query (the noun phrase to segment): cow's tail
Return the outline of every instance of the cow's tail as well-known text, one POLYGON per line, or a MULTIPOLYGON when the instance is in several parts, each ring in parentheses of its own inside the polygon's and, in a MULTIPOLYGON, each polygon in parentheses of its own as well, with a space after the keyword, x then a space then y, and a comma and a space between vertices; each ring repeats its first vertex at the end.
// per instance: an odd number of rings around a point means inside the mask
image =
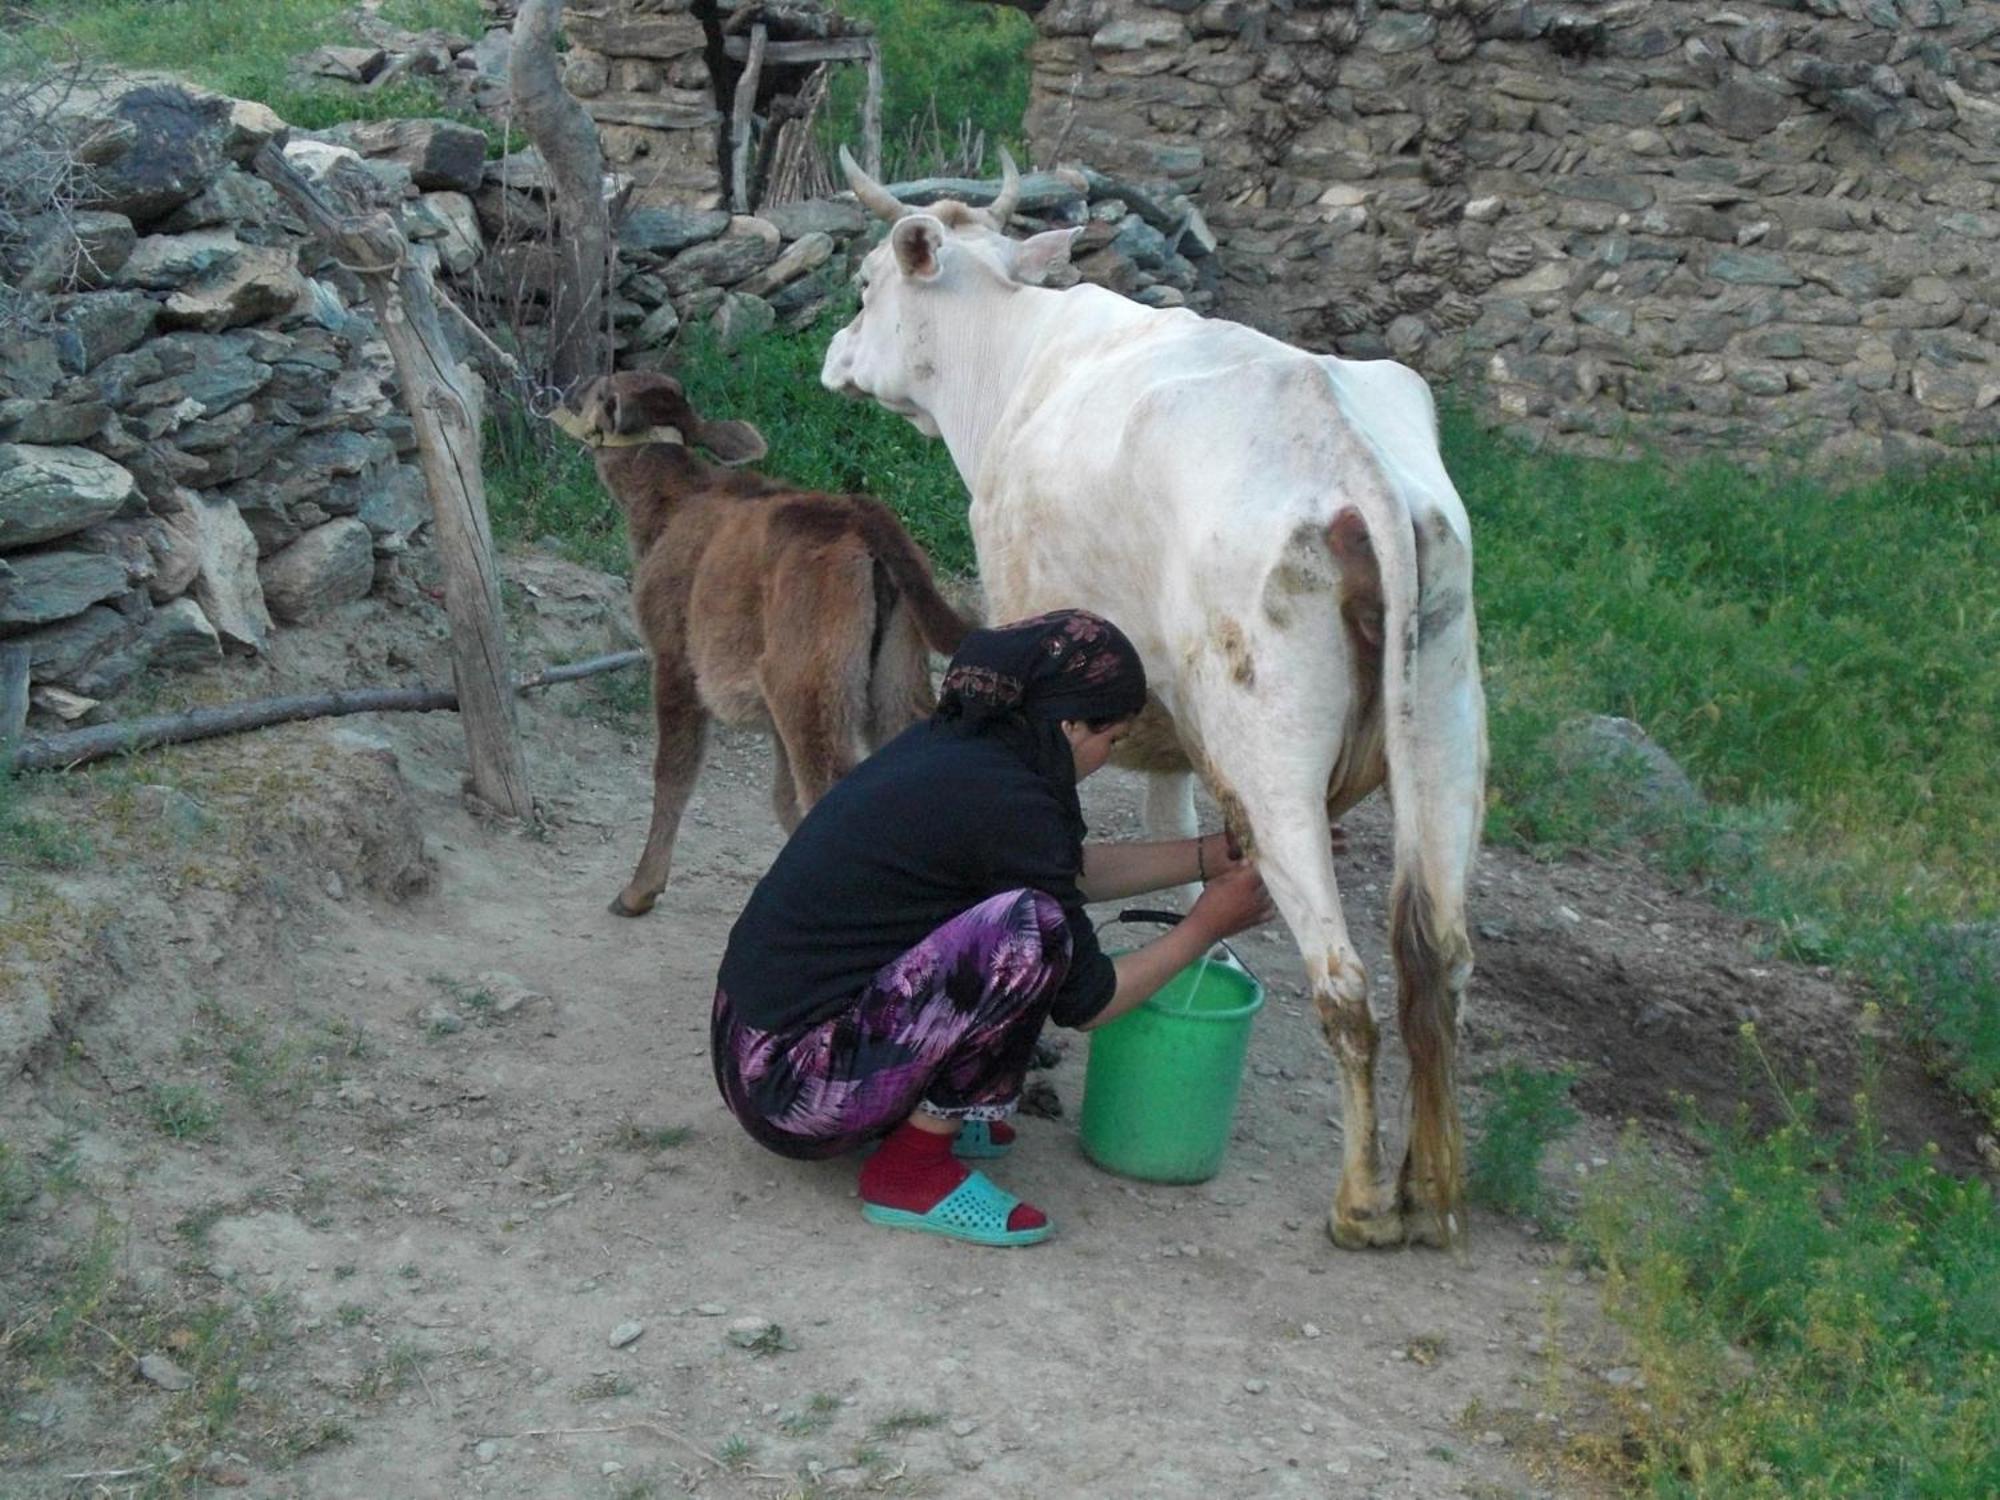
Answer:
POLYGON ((928 559, 887 505, 871 497, 855 496, 865 543, 909 607, 920 636, 930 649, 946 656, 953 653, 972 626, 938 591, 928 559))
POLYGON ((1399 1024, 1411 1067, 1412 1127, 1398 1186, 1407 1233, 1414 1239, 1446 1244, 1463 1238, 1464 1145, 1455 1089, 1455 1051, 1460 1000, 1472 969, 1465 896, 1483 813, 1484 711, 1478 679, 1469 541, 1442 511, 1394 506, 1377 527, 1384 599, 1382 674, 1386 757, 1395 836, 1395 870, 1390 907, 1391 944, 1397 978, 1399 1024))

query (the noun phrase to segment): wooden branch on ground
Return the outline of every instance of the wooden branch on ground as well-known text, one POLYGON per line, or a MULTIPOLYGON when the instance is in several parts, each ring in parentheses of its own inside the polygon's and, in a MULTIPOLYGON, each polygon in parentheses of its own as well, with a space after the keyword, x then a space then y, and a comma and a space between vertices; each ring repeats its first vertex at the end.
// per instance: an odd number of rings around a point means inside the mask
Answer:
MULTIPOLYGON (((458 693, 453 688, 409 687, 336 690, 324 693, 275 697, 107 724, 45 736, 31 736, 17 742, 12 770, 68 769, 119 754, 254 730, 286 722, 371 712, 432 711, 458 708, 458 693)), ((542 669, 510 684, 516 694, 645 662, 645 651, 627 650, 542 669)))
POLYGON ((390 350, 412 422, 432 507, 450 622, 455 684, 461 701, 474 792, 503 816, 526 817, 532 810, 532 799, 514 717, 497 573, 483 487, 479 388, 445 340, 429 275, 412 257, 402 230, 386 212, 341 213, 271 145, 265 145, 252 164, 366 285, 381 333, 390 350))
POLYGON ((560 231, 551 245, 558 262, 552 280, 548 324, 550 381, 567 395, 583 382, 611 371, 611 338, 607 315, 610 296, 610 216, 604 200, 604 160, 596 122, 563 85, 554 44, 563 0, 522 0, 516 14, 508 76, 514 115, 549 168, 560 231))

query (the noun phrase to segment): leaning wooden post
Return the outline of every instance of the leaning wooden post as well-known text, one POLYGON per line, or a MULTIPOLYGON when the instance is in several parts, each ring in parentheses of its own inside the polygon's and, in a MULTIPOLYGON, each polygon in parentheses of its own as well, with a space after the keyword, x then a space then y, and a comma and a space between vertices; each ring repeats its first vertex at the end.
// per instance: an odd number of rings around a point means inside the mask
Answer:
POLYGON ((738 213, 749 213, 751 205, 749 199, 749 160, 756 99, 768 38, 767 28, 761 22, 752 27, 748 53, 744 68, 737 81, 733 102, 731 134, 731 198, 733 210, 738 213))
POLYGON ((432 505, 451 632, 454 682, 467 739, 473 793, 506 817, 528 817, 532 804, 510 686, 496 566, 484 496, 480 456, 481 410, 477 389, 445 341, 428 273, 412 259, 402 230, 386 212, 340 213, 271 146, 265 145, 254 160, 255 171, 281 193, 365 285, 399 377, 432 505))
POLYGON ((883 73, 879 43, 871 37, 866 56, 866 89, 863 120, 863 158, 865 168, 869 175, 879 180, 882 172, 882 124, 883 73))

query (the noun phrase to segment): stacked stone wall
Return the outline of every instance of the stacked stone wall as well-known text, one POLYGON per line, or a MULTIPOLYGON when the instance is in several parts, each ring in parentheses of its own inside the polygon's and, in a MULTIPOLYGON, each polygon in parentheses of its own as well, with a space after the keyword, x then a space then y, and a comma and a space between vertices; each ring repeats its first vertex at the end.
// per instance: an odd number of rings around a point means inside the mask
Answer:
POLYGON ((1305 344, 1358 356, 1392 355, 1459 384, 1505 420, 1587 450, 1623 451, 1634 437, 1760 456, 1790 451, 1842 466, 1931 457, 2000 438, 2000 4, 1948 0, 1823 0, 1721 7, 1684 0, 1397 0, 1055 0, 1039 13, 1029 131, 1039 160, 1078 158, 1189 194, 1219 239, 1220 311, 1305 344))
MULTIPOLYGON (((264 106, 155 87, 132 90, 77 127, 94 159, 80 204, 33 222, 4 267, 25 322, 0 340, 0 643, 27 647, 35 717, 46 724, 90 716, 149 672, 267 648, 275 623, 300 623, 387 584, 428 511, 410 427, 395 404, 389 360, 350 275, 303 251, 303 227, 243 164, 284 125, 264 106)), ((482 168, 483 139, 470 130, 473 181, 482 168)))

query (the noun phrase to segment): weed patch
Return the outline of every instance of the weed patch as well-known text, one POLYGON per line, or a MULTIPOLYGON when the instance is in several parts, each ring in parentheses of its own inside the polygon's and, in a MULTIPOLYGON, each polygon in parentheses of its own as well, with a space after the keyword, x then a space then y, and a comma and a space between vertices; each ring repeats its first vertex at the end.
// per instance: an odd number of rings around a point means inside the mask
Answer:
POLYGON ((88 864, 96 853, 90 838, 70 821, 47 813, 31 805, 32 789, 44 783, 42 778, 0 773, 0 868, 15 870, 72 870, 88 864))
MULTIPOLYGON (((29 24, 0 31, 0 73, 25 72, 74 53, 89 61, 129 70, 165 72, 219 92, 266 103, 291 125, 315 130, 350 120, 447 115, 492 134, 491 122, 448 111, 439 92, 419 78, 371 90, 352 88, 303 76, 293 66, 297 59, 321 44, 358 42, 346 0, 43 0, 29 24)), ((382 19, 413 29, 441 27, 474 37, 484 28, 477 0, 394 0, 380 8, 382 19)))
POLYGON ((146 1095, 147 1116, 158 1131, 176 1141, 205 1140, 215 1133, 221 1118, 220 1108, 209 1094, 198 1085, 180 1084, 154 1084, 146 1095))
POLYGON ((689 1127, 651 1125, 628 1116, 620 1121, 612 1131, 610 1144, 618 1149, 640 1153, 651 1154, 675 1148, 685 1143, 693 1135, 689 1127))
POLYGON ((944 1419, 943 1414, 935 1411, 915 1408, 902 1408, 891 1412, 874 1422, 871 1432, 877 1439, 890 1439, 915 1431, 928 1430, 941 1425, 944 1419))
MULTIPOLYGON (((1929 1157, 1890 1150, 1863 1092, 1853 1127, 1835 1132, 1815 1125, 1810 1095, 1787 1092, 1787 1124, 1762 1137, 1749 1130, 1746 1114, 1706 1129, 1710 1154, 1690 1192, 1665 1177, 1638 1141, 1587 1192, 1578 1232, 1608 1268, 1608 1303, 1630 1336, 1646 1380, 1645 1400, 1628 1399, 1625 1416, 1639 1442, 1639 1478, 1659 1496, 1951 1496, 2000 1493, 2000 1244, 1991 1189, 1941 1173, 1929 1157)), ((1747 1044, 1767 1075, 1770 1067, 1750 1032, 1747 1044)))
POLYGON ((1482 1079, 1488 1097, 1473 1123, 1467 1188, 1474 1200, 1511 1214, 1539 1219, 1547 1211, 1546 1197, 1540 1174, 1543 1158, 1551 1145, 1578 1122, 1579 1115, 1567 1098, 1576 1078, 1572 1070, 1544 1071, 1509 1063, 1482 1079))

